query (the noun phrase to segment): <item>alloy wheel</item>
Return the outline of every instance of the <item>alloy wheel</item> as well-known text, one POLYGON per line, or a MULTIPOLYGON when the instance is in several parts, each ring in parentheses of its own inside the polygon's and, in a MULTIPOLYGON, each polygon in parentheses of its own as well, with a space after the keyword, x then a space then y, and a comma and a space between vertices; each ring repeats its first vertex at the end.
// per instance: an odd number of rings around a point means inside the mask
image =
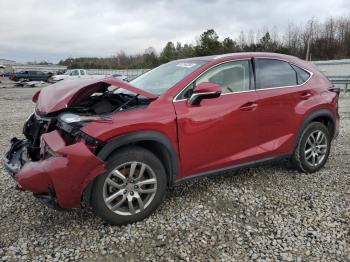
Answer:
POLYGON ((109 209, 119 215, 125 215, 123 216, 132 215, 138 213, 145 209, 153 200, 157 191, 157 179, 155 173, 150 166, 144 163, 135 161, 131 162, 123 163, 109 173, 104 183, 103 190, 103 198, 105 203, 109 209))
POLYGON ((328 143, 326 135, 320 130, 316 130, 310 134, 306 141, 304 151, 305 159, 308 164, 314 167, 315 167, 321 164, 323 160, 324 160, 328 150, 328 143))

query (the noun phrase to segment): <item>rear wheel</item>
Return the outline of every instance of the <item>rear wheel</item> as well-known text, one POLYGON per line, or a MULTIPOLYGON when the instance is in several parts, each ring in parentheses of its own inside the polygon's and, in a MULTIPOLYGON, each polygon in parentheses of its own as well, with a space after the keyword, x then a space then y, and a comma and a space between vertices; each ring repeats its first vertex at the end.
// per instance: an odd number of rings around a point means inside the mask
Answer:
POLYGON ((143 148, 137 147, 128 147, 117 152, 110 157, 107 161, 107 172, 103 175, 97 177, 93 184, 91 204, 93 209, 97 215, 110 224, 121 225, 135 222, 143 219, 147 217, 159 206, 163 199, 166 191, 166 175, 164 167, 158 158, 151 152, 143 148))
POLYGON ((324 124, 317 122, 313 122, 308 125, 304 130, 299 138, 298 143, 292 158, 292 162, 296 168, 303 172, 310 173, 316 172, 322 168, 325 164, 328 158, 330 150, 330 136, 328 130, 324 124))

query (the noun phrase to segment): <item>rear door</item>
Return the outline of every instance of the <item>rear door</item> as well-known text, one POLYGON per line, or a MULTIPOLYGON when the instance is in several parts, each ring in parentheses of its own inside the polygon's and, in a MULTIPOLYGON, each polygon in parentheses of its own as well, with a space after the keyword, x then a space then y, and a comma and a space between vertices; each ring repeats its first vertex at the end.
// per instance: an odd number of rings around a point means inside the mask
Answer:
POLYGON ((256 77, 257 102, 259 105, 258 117, 259 121, 259 139, 260 147, 263 152, 263 156, 267 157, 279 155, 289 154, 293 151, 294 145, 294 140, 298 127, 296 119, 298 117, 297 106, 300 103, 308 99, 311 95, 308 90, 301 84, 308 79, 309 75, 307 72, 301 69, 306 75, 302 76, 304 80, 300 80, 300 76, 294 67, 285 61, 267 58, 255 58, 254 62, 256 77))
POLYGON ((34 71, 28 71, 28 79, 31 81, 36 81, 37 76, 36 78, 36 72, 34 71))
POLYGON ((30 76, 30 71, 25 71, 21 72, 24 74, 22 76, 20 72, 20 78, 29 79, 30 81, 31 74, 30 76))
POLYGON ((203 74, 191 84, 175 99, 174 106, 177 114, 179 147, 182 167, 182 174, 187 176, 206 172, 223 168, 252 160, 256 158, 256 139, 258 132, 258 127, 256 97, 256 93, 253 89, 252 73, 250 60, 241 60, 223 63, 212 68, 203 74), (201 82, 213 82, 219 84, 222 89, 221 97, 203 100, 199 106, 192 106, 187 103, 187 99, 189 98, 194 87, 201 82))
POLYGON ((32 81, 37 81, 41 80, 40 77, 40 72, 38 71, 30 71, 31 77, 30 77, 32 81))

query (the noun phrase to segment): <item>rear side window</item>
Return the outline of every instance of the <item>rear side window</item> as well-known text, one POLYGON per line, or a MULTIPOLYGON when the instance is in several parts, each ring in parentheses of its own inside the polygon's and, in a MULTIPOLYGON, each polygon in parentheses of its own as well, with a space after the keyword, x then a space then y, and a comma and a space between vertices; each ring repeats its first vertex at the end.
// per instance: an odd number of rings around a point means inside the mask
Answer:
POLYGON ((293 65, 291 65, 296 72, 297 74, 297 81, 299 85, 304 83, 309 79, 310 75, 311 74, 297 66, 293 65))
POLYGON ((277 87, 292 86, 298 84, 297 78, 297 74, 290 64, 284 61, 272 59, 255 59, 256 79, 256 89, 270 88, 277 87))

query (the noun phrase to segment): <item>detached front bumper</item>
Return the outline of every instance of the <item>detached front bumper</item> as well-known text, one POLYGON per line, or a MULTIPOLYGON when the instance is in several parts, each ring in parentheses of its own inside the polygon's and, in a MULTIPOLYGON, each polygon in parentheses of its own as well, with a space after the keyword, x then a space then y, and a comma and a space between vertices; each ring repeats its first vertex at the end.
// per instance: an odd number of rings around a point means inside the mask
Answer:
POLYGON ((91 181, 97 176, 105 172, 104 162, 96 157, 82 141, 71 145, 67 145, 57 130, 43 134, 40 148, 41 156, 41 160, 37 161, 30 161, 27 154, 28 141, 24 140, 12 139, 12 144, 10 150, 5 154, 4 165, 11 175, 17 182, 20 189, 31 191, 38 198, 49 204, 53 207, 66 208, 76 208, 81 207, 81 200, 84 190, 90 181, 91 181))
POLYGON ((5 168, 6 168, 13 177, 14 179, 14 175, 19 172, 23 164, 27 162, 28 160, 27 148, 28 142, 26 139, 20 140, 16 138, 12 138, 11 141, 11 146, 9 151, 5 154, 4 163, 5 168))

